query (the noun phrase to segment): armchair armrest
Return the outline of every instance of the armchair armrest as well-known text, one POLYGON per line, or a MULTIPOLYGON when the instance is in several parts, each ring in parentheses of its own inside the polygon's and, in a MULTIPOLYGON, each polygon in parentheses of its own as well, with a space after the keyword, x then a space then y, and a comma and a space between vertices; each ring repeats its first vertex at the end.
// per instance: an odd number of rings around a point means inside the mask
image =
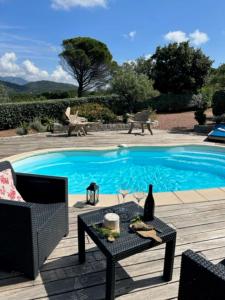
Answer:
POLYGON ((211 300, 221 299, 221 295, 225 294, 225 267, 219 264, 215 265, 203 257, 196 253, 190 250, 186 250, 182 255, 180 280, 178 300, 191 300, 189 299, 198 300, 212 299, 211 300))
POLYGON ((34 260, 34 256, 37 251, 36 228, 36 224, 34 216, 33 203, 26 203, 8 200, 0 200, 0 264, 2 268, 14 270, 18 270, 22 271, 28 274, 32 278, 36 277, 38 270, 38 262, 34 260))
POLYGON ((60 202, 68 204, 68 179, 64 177, 46 176, 21 173, 16 173, 16 185, 18 190, 22 196, 24 200, 28 202, 39 203, 45 204, 46 203, 55 203, 60 202))

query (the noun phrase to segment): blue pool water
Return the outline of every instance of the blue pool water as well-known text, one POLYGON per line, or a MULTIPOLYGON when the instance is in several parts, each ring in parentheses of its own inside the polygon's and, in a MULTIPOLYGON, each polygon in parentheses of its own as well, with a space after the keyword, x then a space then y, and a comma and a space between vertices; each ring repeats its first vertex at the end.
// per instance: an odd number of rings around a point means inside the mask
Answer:
POLYGON ((116 193, 120 189, 129 189, 132 191, 147 191, 148 183, 153 183, 155 192, 201 189, 225 186, 225 149, 205 146, 185 146, 183 147, 145 147, 121 148, 117 150, 103 151, 62 151, 34 156, 15 162, 13 165, 16 171, 38 174, 61 176, 66 176, 69 180, 69 192, 73 194, 83 194, 90 182, 95 182, 99 184, 100 188, 100 193, 112 194, 116 193))

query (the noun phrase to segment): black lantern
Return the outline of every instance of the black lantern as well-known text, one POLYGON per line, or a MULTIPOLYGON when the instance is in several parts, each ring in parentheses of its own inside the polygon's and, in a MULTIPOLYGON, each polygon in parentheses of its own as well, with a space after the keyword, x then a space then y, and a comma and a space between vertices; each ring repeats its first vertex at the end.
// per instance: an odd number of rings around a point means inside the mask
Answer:
POLYGON ((95 183, 94 182, 92 183, 87 187, 86 192, 86 203, 92 205, 96 205, 98 203, 99 199, 99 186, 95 183))

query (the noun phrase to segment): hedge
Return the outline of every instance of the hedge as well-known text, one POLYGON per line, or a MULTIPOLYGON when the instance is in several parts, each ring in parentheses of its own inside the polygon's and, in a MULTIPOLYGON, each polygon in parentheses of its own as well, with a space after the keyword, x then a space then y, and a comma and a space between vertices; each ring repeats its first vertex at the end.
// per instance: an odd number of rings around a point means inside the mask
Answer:
POLYGON ((87 103, 100 103, 112 108, 117 106, 116 103, 118 103, 118 96, 114 95, 108 96, 94 96, 81 98, 49 100, 44 101, 26 102, 14 103, 0 104, 0 129, 4 129, 15 128, 19 126, 23 122, 30 122, 35 118, 39 118, 41 119, 45 117, 61 120, 64 112, 68 106, 72 106, 87 103))
POLYGON ((200 101, 201 103, 202 99, 202 95, 200 94, 195 95, 191 94, 160 94, 162 95, 153 98, 149 100, 148 105, 150 107, 158 112, 180 112, 185 111, 192 110, 197 108, 200 101))

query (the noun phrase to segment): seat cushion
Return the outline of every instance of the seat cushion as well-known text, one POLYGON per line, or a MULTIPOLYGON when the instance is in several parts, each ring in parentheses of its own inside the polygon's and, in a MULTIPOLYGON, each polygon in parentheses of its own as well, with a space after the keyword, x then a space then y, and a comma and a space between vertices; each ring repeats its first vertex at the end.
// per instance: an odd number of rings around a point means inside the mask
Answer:
POLYGON ((20 194, 15 187, 13 177, 11 169, 8 168, 0 172, 0 199, 7 200, 12 200, 16 201, 25 202, 20 194))
POLYGON ((58 210, 62 208, 66 204, 60 203, 43 204, 35 203, 33 206, 35 210, 35 218, 37 227, 37 231, 38 230, 48 222, 49 218, 51 218, 57 211, 58 210))

